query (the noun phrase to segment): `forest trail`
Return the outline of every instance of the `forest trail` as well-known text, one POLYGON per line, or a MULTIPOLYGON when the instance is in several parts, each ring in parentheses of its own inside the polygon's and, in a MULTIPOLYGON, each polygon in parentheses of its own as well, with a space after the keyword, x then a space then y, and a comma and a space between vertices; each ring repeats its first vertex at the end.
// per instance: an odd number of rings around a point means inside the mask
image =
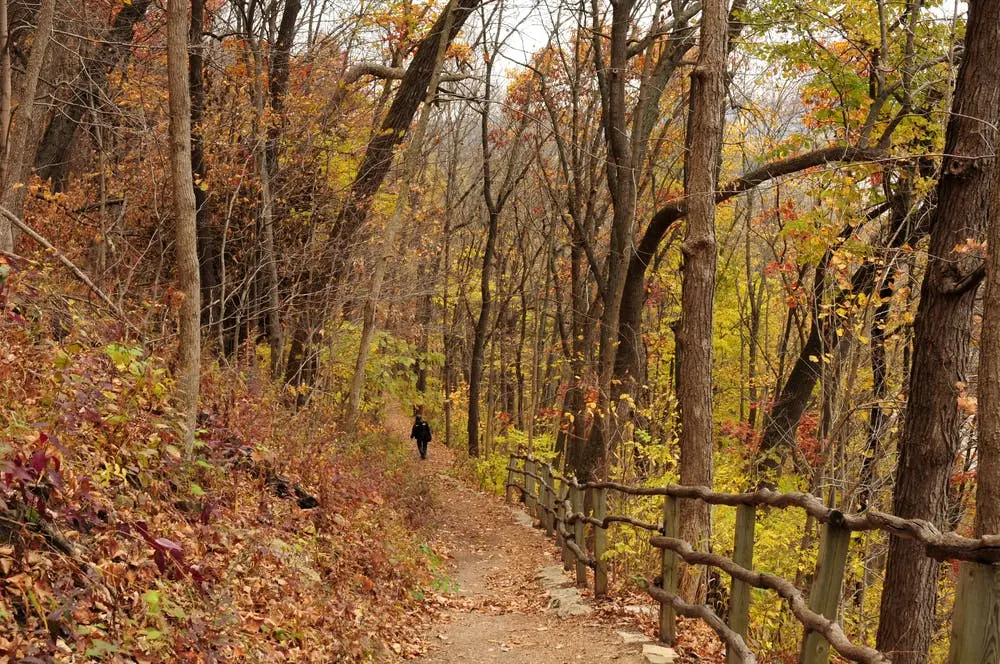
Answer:
MULTIPOLYGON (((435 440, 431 442, 427 461, 420 461, 414 444, 411 464, 415 471, 428 479, 432 501, 427 507, 434 551, 448 557, 437 597, 432 600, 442 604, 441 616, 425 629, 426 654, 417 661, 449 664, 468 663, 517 663, 560 664, 613 661, 623 664, 642 663, 642 644, 624 642, 618 631, 635 633, 642 629, 633 621, 595 607, 591 601, 585 602, 592 611, 589 615, 560 618, 554 610, 547 610, 549 598, 536 576, 540 569, 561 565, 555 546, 545 540, 544 532, 533 528, 522 511, 505 505, 501 499, 483 493, 449 474, 453 459, 451 451, 435 440)), ((411 421, 399 408, 390 406, 385 423, 391 433, 408 439, 411 421)), ((565 575, 566 584, 572 585, 570 575, 565 575)))

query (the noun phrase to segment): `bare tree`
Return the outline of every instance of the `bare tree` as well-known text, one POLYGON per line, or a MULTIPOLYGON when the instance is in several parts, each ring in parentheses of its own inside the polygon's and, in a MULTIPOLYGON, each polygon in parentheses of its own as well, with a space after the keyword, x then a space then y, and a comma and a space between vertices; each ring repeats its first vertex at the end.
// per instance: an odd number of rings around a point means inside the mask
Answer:
MULTIPOLYGON (((351 437, 356 434, 366 374, 366 368, 376 324, 377 307, 390 258, 395 248, 395 241, 403 222, 403 218, 410 196, 414 178, 419 167, 422 147, 430 115, 431 105, 436 95, 448 44, 444 39, 438 41, 430 79, 420 113, 405 152, 394 208, 382 237, 382 245, 377 256, 371 286, 364 306, 361 339, 349 393, 346 430, 351 437)), ((450 32, 454 16, 454 0, 450 0, 444 11, 445 20, 442 30, 446 35, 450 32)))
MULTIPOLYGON (((493 64, 496 60, 503 41, 499 34, 503 22, 497 19, 493 41, 484 45, 484 56, 486 63, 480 123, 480 144, 482 152, 482 188, 487 220, 487 235, 482 257, 480 280, 481 305, 475 324, 469 377, 468 452, 472 457, 479 456, 480 418, 480 397, 482 387, 486 345, 492 306, 491 276, 496 250, 501 215, 506 204, 527 171, 527 165, 521 166, 518 162, 520 140, 527 124, 528 114, 521 113, 510 139, 511 145, 502 177, 494 176, 495 152, 490 137, 491 110, 495 102, 492 89, 493 64)), ((494 13, 494 19, 502 15, 498 8, 494 13)))
POLYGON ((193 448, 197 414, 200 375, 200 283, 197 243, 196 205, 192 172, 191 149, 191 104, 188 85, 188 4, 179 0, 168 0, 167 24, 170 160, 175 221, 175 263, 178 289, 183 293, 179 314, 179 336, 177 374, 177 398, 183 418, 183 433, 186 450, 190 454, 193 448))
MULTIPOLYGON (((716 262, 715 201, 719 157, 723 138, 723 105, 725 101, 727 6, 724 0, 706 0, 703 5, 698 62, 691 76, 690 110, 687 131, 687 153, 685 161, 685 197, 688 203, 687 229, 682 249, 684 257, 681 319, 678 334, 678 396, 683 423, 680 436, 680 480, 682 484, 713 486, 712 356, 716 262)), ((681 505, 681 536, 698 547, 706 548, 710 531, 710 513, 707 504, 685 501, 681 505)), ((687 597, 694 597, 697 578, 687 573, 683 588, 687 597)))

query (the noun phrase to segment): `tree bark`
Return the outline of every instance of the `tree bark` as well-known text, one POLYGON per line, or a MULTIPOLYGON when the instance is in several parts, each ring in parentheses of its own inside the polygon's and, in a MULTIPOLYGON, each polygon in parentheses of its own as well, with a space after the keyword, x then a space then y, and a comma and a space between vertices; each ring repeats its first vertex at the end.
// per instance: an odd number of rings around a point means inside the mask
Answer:
MULTIPOLYGON (((18 94, 18 104, 11 119, 11 132, 7 146, 6 162, 3 169, 1 205, 18 216, 22 217, 27 184, 30 177, 34 154, 36 147, 33 143, 35 101, 41 71, 50 40, 54 18, 55 0, 43 0, 39 13, 33 43, 18 94)), ((8 220, 0 219, 0 251, 13 252, 16 233, 8 220)))
MULTIPOLYGON (((92 46, 88 46, 79 83, 70 91, 69 101, 55 110, 42 138, 35 160, 35 165, 42 180, 51 180, 53 189, 57 191, 65 189, 69 170, 69 154, 79 126, 87 110, 99 108, 101 96, 106 92, 108 75, 128 57, 136 26, 143 21, 152 0, 134 0, 123 6, 115 16, 113 23, 98 38, 100 43, 95 53, 92 46)), ((201 36, 200 30, 197 37, 200 42, 201 36)))
MULTIPOLYGON (((979 0, 970 3, 964 55, 960 66, 947 133, 942 174, 937 187, 937 206, 934 212, 928 256, 914 328, 914 352, 909 382, 909 396, 897 470, 893 509, 898 517, 928 519, 940 527, 945 525, 949 482, 960 440, 961 412, 956 402, 961 383, 967 383, 975 288, 961 285, 965 281, 962 270, 967 261, 954 249, 968 239, 980 239, 990 212, 992 175, 997 147, 997 127, 1000 122, 1000 70, 993 65, 993 51, 1000 40, 1000 0, 979 0)), ((925 663, 934 628, 938 563, 926 557, 922 546, 893 536, 890 541, 877 641, 878 649, 891 655, 896 664, 925 663)))
MULTIPOLYGON (((419 166, 424 135, 429 121, 431 104, 437 94, 437 85, 447 49, 447 41, 439 40, 432 67, 432 72, 426 91, 421 112, 405 152, 402 171, 393 211, 383 232, 382 243, 377 256, 372 282, 363 310, 363 324, 359 348, 349 394, 346 431, 351 437, 356 436, 366 373, 366 368, 376 325, 377 306, 389 262, 395 251, 396 236, 402 226, 404 213, 411 196, 412 185, 419 166)), ((444 9, 444 23, 441 31, 449 34, 455 12, 452 0, 444 9)))
MULTIPOLYGON (((10 44, 10 35, 8 15, 8 0, 0 0, 0 183, 4 182, 9 155, 9 137, 12 115, 12 92, 10 44)), ((0 221, 0 248, 6 246, 4 238, 4 222, 0 221)), ((12 241, 11 248, 5 250, 12 250, 12 241)))
POLYGON ((196 206, 192 173, 191 148, 191 106, 188 84, 188 18, 187 3, 177 0, 168 0, 167 15, 167 27, 170 157, 176 230, 175 237, 175 252, 177 287, 183 294, 179 315, 179 336, 177 374, 177 399, 183 418, 182 424, 184 444, 189 456, 193 448, 197 414, 200 374, 200 283, 197 242, 196 206))
MULTIPOLYGON (((627 75, 628 41, 633 0, 620 0, 612 4, 612 21, 607 63, 604 62, 600 30, 594 32, 593 50, 603 102, 602 123, 608 150, 606 176, 612 204, 612 215, 606 277, 604 285, 599 330, 597 377, 598 383, 597 408, 586 444, 576 460, 578 477, 585 481, 607 474, 609 446, 617 443, 616 406, 615 396, 621 392, 612 385, 618 344, 618 331, 624 285, 633 243, 633 227, 636 210, 636 185, 634 156, 628 134, 629 128, 626 107, 625 79, 627 75)), ((594 21, 598 21, 595 9, 594 21)))
POLYGON ((281 304, 275 240, 275 204, 273 190, 278 177, 278 161, 284 100, 288 87, 290 72, 290 53, 295 39, 298 15, 301 8, 301 0, 286 0, 273 49, 269 70, 269 100, 272 116, 267 126, 264 150, 264 175, 262 179, 262 205, 264 209, 263 247, 266 266, 266 326, 270 352, 271 376, 276 377, 280 374, 283 361, 284 337, 281 325, 281 304))
MULTIPOLYGON (((725 0, 706 0, 703 5, 698 61, 691 77, 690 108, 687 131, 687 152, 685 162, 685 195, 689 210, 683 251, 681 314, 678 342, 680 346, 678 395, 681 417, 680 452, 680 484, 713 486, 713 439, 712 369, 713 321, 717 254, 715 230, 715 205, 718 164, 722 144, 725 95, 727 10, 725 0)), ((707 550, 710 527, 709 505, 700 502, 684 501, 680 505, 681 537, 699 549, 707 550)), ((688 569, 681 586, 686 598, 695 599, 700 595, 697 576, 688 569)))
POLYGON ((479 5, 480 0, 458 0, 453 11, 441 13, 430 32, 419 44, 394 96, 393 101, 378 131, 368 146, 349 193, 347 202, 339 215, 328 244, 333 265, 333 278, 335 282, 340 280, 347 255, 367 217, 373 200, 391 167, 397 146, 403 141, 428 87, 433 71, 439 43, 443 37, 446 46, 451 43, 472 11, 479 5), (445 24, 450 22, 450 28, 445 31, 445 24))
POLYGON ((979 427, 975 532, 976 537, 987 535, 1000 534, 1000 216, 1000 159, 994 162, 992 202, 987 241, 986 284, 983 306, 983 325, 981 335, 978 391, 979 405, 977 413, 979 427))
MULTIPOLYGON (((485 354, 485 348, 492 298, 490 290, 490 277, 499 224, 499 212, 495 213, 491 210, 488 214, 488 227, 486 244, 484 250, 480 281, 481 307, 475 327, 469 381, 469 400, 467 432, 468 436, 468 451, 470 456, 479 457, 480 400, 485 354)), ((483 119, 484 127, 489 122, 485 113, 483 119)), ((483 136, 485 141, 486 132, 484 128, 483 136)))
MULTIPOLYGON (((208 192, 202 184, 207 175, 201 126, 203 118, 205 98, 203 40, 205 13, 205 0, 191 0, 191 9, 189 39, 189 72, 188 83, 191 102, 191 155, 196 211, 201 299, 202 306, 201 324, 217 331, 216 337, 221 339, 224 314, 221 287, 222 278, 220 229, 214 224, 208 204, 208 192)), ((116 26, 127 9, 134 9, 137 2, 123 8, 116 20, 116 26)), ((53 118, 50 128, 58 119, 53 118)))

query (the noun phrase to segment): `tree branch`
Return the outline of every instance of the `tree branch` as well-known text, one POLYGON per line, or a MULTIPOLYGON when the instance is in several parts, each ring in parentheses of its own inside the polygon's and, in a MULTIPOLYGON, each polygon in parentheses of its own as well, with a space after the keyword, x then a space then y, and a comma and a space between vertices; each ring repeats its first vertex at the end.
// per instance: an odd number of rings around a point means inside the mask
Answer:
POLYGON ((979 285, 986 276, 986 265, 984 261, 976 268, 967 274, 959 276, 957 275, 947 278, 940 289, 943 294, 952 295, 961 295, 978 287, 979 285))
MULTIPOLYGON (((389 80, 401 80, 407 70, 400 67, 393 67, 376 63, 359 63, 347 68, 330 97, 329 107, 335 109, 340 105, 346 96, 348 87, 362 78, 366 76, 389 80)), ((453 82, 467 79, 470 76, 459 74, 441 74, 438 82, 453 82)))
POLYGON ((686 617, 700 619, 715 631, 719 637, 727 646, 727 651, 736 655, 736 660, 742 664, 756 664, 757 660, 755 656, 749 649, 742 637, 726 625, 717 614, 705 605, 694 605, 685 603, 682 598, 654 584, 651 580, 646 580, 646 590, 651 597, 659 602, 671 604, 677 612, 686 617))
POLYGON ((134 325, 130 321, 123 311, 78 267, 48 241, 25 223, 7 208, 0 206, 0 214, 20 230, 46 249, 52 252, 61 263, 66 267, 107 305, 113 314, 141 339, 145 339, 143 333, 134 325))
MULTIPOLYGON (((773 161, 750 171, 724 184, 716 194, 716 202, 721 203, 773 179, 830 163, 853 163, 884 160, 888 153, 879 149, 865 149, 847 145, 836 145, 773 161)), ((662 239, 673 223, 687 215, 687 201, 677 200, 661 208, 653 216, 642 238, 638 244, 636 254, 632 260, 641 260, 646 265, 662 239)))
POLYGON ((687 563, 715 567, 754 587, 773 590, 787 601, 794 615, 807 629, 822 635, 844 658, 864 664, 891 664, 886 656, 870 647, 855 645, 848 640, 839 624, 809 609, 807 601, 803 594, 790 582, 774 575, 750 570, 725 557, 710 553, 696 551, 686 542, 679 539, 661 536, 654 536, 649 540, 654 547, 672 550, 687 563))

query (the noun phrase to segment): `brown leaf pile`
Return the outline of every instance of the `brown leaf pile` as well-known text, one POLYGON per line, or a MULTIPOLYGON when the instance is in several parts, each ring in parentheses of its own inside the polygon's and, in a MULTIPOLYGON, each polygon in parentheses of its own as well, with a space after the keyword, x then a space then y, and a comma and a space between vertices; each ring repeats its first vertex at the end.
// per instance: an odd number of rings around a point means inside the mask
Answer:
POLYGON ((416 626, 435 608, 421 599, 430 581, 427 558, 412 532, 423 487, 402 472, 401 442, 374 437, 352 446, 342 444, 328 404, 315 398, 315 407, 294 412, 286 395, 272 393, 251 350, 230 368, 206 371, 199 443, 191 456, 178 448, 168 366, 153 351, 119 339, 120 326, 109 320, 79 315, 66 300, 73 328, 53 334, 49 309, 30 307, 58 291, 46 267, 23 266, 7 281, 0 307, 0 664, 17 661, 230 662, 331 662, 412 656, 422 651, 416 626), (301 510, 294 497, 280 497, 271 479, 277 474, 319 498, 319 508, 301 510))

